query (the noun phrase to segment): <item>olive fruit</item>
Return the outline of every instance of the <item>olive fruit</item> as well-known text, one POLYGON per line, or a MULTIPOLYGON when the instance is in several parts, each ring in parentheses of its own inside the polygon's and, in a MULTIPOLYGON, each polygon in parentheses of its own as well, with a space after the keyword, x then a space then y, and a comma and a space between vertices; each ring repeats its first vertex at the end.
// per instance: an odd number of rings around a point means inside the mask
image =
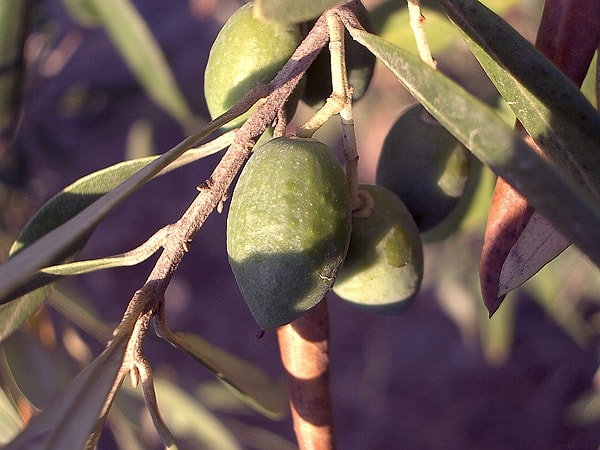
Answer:
POLYGON ((350 234, 350 201, 344 171, 332 150, 322 142, 313 139, 289 137, 277 137, 265 143, 254 151, 240 176, 233 193, 227 221, 227 249, 230 264, 241 292, 256 322, 264 329, 271 329, 293 321, 319 302, 331 287, 346 252, 350 234))
MULTIPOLYGON (((361 99, 367 90, 373 75, 376 59, 374 55, 365 47, 352 39, 346 30, 344 39, 346 68, 349 84, 353 87, 352 100, 357 101, 361 99)), ((306 72, 306 85, 301 99, 314 109, 322 106, 332 92, 331 65, 330 53, 326 47, 319 54, 316 59, 306 72)), ((373 31, 368 12, 362 3, 356 3, 355 8, 355 13, 358 19, 367 31, 373 31)))
POLYGON ((451 134, 429 115, 421 105, 418 104, 410 108, 399 117, 385 138, 376 171, 376 184, 386 187, 399 196, 413 216, 421 232, 431 229, 449 215, 456 206, 464 191, 470 173, 471 156, 467 149, 451 134))
MULTIPOLYGON (((211 117, 216 118, 240 101, 247 92, 258 85, 270 82, 292 54, 302 39, 299 25, 286 25, 261 21, 253 17, 251 2, 240 7, 228 20, 220 31, 210 51, 204 76, 204 89, 206 101, 211 117)), ((249 112, 227 124, 224 128, 231 129, 240 126, 248 118, 249 112)), ((288 114, 294 113, 298 98, 292 104, 288 114)))
POLYGON ((359 185, 359 194, 364 206, 352 218, 352 229, 349 247, 344 263, 338 274, 333 289, 338 296, 353 305, 374 313, 392 315, 404 312, 420 289, 424 269, 423 246, 418 229, 410 213, 400 199, 392 192, 381 186, 359 185))

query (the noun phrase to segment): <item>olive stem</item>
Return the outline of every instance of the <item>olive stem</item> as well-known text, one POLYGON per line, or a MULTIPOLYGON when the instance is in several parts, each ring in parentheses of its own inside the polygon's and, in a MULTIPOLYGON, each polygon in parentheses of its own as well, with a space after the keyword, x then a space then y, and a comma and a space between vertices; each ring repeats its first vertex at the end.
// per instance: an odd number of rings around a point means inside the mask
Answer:
POLYGON ((331 450, 335 448, 331 392, 329 380, 329 318, 326 300, 324 299, 303 316, 292 323, 278 328, 277 332, 282 362, 285 369, 295 433, 301 450, 331 450))
POLYGON ((422 13, 421 2, 420 0, 407 0, 408 11, 409 15, 409 22, 414 35, 419 55, 423 62, 435 69, 437 68, 437 63, 431 53, 424 27, 426 19, 422 13))
MULTIPOLYGON (((308 68, 327 41, 327 27, 324 19, 319 19, 312 30, 298 47, 290 59, 268 85, 257 88, 249 93, 236 105, 212 123, 225 123, 240 114, 240 109, 247 109, 257 101, 257 96, 265 98, 256 108, 241 128, 237 130, 233 142, 204 184, 198 188, 198 194, 178 221, 172 225, 163 245, 163 251, 143 286, 134 293, 120 322, 113 332, 114 339, 121 337, 129 340, 121 368, 121 375, 129 370, 134 384, 146 380, 151 384, 150 372, 139 369, 146 369, 145 360, 140 349, 151 319, 164 307, 166 289, 195 236, 211 213, 221 205, 235 177, 248 157, 255 141, 274 120, 278 111, 281 109, 308 68)), ((159 314, 158 323, 166 328, 164 314, 159 314)), ((197 139, 190 137, 183 142, 190 142, 190 146, 197 144, 197 139)), ((106 408, 110 407, 112 399, 108 399, 106 408)))
POLYGON ((328 15, 328 23, 330 35, 330 42, 329 46, 331 57, 331 69, 332 77, 333 97, 342 99, 343 105, 339 113, 341 119, 343 139, 343 151, 346 164, 346 175, 351 199, 352 211, 359 209, 361 202, 358 193, 358 165, 359 157, 358 153, 352 109, 352 88, 348 81, 345 59, 345 46, 344 37, 345 29, 338 15, 332 13, 328 15))

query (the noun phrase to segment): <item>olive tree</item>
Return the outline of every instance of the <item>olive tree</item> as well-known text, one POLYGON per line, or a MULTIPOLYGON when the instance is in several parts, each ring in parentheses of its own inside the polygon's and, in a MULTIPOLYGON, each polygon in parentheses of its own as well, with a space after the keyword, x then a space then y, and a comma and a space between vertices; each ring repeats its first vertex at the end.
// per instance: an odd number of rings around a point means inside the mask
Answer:
MULTIPOLYGON (((409 307, 420 288, 423 275, 423 232, 442 224, 464 194, 473 157, 498 176, 484 236, 479 274, 483 301, 492 316, 507 296, 573 243, 596 265, 600 265, 600 211, 599 194, 600 116, 580 89, 600 40, 600 11, 595 1, 567 2, 547 0, 535 46, 482 3, 470 0, 437 0, 517 120, 515 127, 439 69, 430 49, 420 1, 408 0, 409 26, 418 45, 416 55, 374 34, 368 12, 359 1, 256 0, 241 7, 224 26, 211 49, 205 75, 205 96, 212 119, 198 130, 151 34, 128 1, 64 2, 84 17, 103 25, 151 98, 193 132, 179 144, 159 155, 124 161, 82 177, 55 195, 25 224, 0 269, 0 338, 5 341, 35 313, 61 278, 140 263, 159 253, 145 283, 136 290, 102 351, 47 407, 32 417, 5 448, 88 448, 97 443, 116 396, 127 375, 142 388, 145 403, 165 447, 176 448, 175 439, 161 417, 152 369, 141 348, 152 324, 158 336, 202 363, 245 401, 270 417, 285 413, 289 405, 278 384, 257 367, 214 346, 197 334, 171 330, 165 317, 166 289, 207 218, 231 200, 227 229, 228 256, 240 290, 262 334, 277 333, 297 440, 301 448, 331 448, 335 447, 329 379, 328 292, 368 313, 398 315, 409 307), (140 187, 185 165, 223 151, 222 157, 209 177, 198 186, 198 194, 178 220, 159 229, 140 246, 122 254, 82 261, 77 255, 105 217, 140 187), (368 89, 376 61, 388 70, 419 105, 399 118, 387 137, 377 173, 377 186, 358 183, 361 148, 355 136, 353 108, 368 89), (341 121, 343 165, 316 133, 331 119, 341 121), (296 126, 292 119, 299 100, 313 107, 311 118, 296 126), (428 159, 445 162, 434 175, 428 159), (148 60, 156 70, 146 70, 148 60)), ((0 5, 0 20, 16 31, 7 37, 6 63, 22 50, 30 13, 27 2, 0 5)), ((5 131, 12 134, 16 121, 20 75, 14 74, 1 96, 17 100, 0 105, 5 131)))

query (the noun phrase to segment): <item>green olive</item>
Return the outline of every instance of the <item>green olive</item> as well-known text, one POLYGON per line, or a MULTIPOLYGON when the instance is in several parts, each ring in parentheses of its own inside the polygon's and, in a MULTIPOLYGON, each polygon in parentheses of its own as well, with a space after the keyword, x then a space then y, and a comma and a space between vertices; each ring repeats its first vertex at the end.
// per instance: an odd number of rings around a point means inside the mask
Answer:
POLYGON ((350 234, 350 203, 344 171, 332 150, 323 143, 313 139, 286 137, 279 137, 271 140, 255 150, 242 172, 234 190, 227 222, 227 248, 230 264, 241 292, 256 322, 264 329, 271 329, 295 320, 319 302, 331 287, 346 252, 350 234))
MULTIPOLYGON (((286 25, 261 21, 253 17, 251 2, 240 7, 229 19, 220 31, 210 51, 204 76, 204 87, 205 97, 210 114, 213 119, 221 115, 241 100, 246 93, 258 85, 269 83, 291 56, 302 39, 300 27, 296 25, 286 25)), ((224 128, 231 129, 241 126, 250 113, 246 113, 228 124, 224 128)), ((299 97, 300 91, 296 99, 290 98, 288 115, 293 115, 299 97)))
POLYGON ((424 270, 423 253, 423 246, 419 232, 411 215, 400 199, 390 191, 380 186, 361 185, 359 193, 364 207, 352 216, 352 229, 349 247, 344 263, 338 274, 333 290, 339 297, 353 305, 374 313, 392 315, 404 312, 414 299, 420 288, 424 270))
POLYGON ((399 117, 385 138, 376 171, 376 184, 386 187, 399 196, 413 216, 421 232, 431 229, 450 214, 463 194, 470 173, 471 155, 465 147, 451 134, 430 116, 420 104, 410 108, 399 117))
MULTIPOLYGON (((347 72, 348 80, 353 89, 352 100, 357 101, 361 99, 367 90, 373 75, 376 59, 374 55, 365 47, 352 39, 346 30, 344 40, 347 72)), ((331 61, 328 49, 324 48, 306 72, 306 85, 301 99, 314 109, 322 106, 332 92, 331 67, 331 61)), ((373 31, 368 12, 362 3, 357 3, 355 7, 355 13, 358 19, 367 31, 373 31)))

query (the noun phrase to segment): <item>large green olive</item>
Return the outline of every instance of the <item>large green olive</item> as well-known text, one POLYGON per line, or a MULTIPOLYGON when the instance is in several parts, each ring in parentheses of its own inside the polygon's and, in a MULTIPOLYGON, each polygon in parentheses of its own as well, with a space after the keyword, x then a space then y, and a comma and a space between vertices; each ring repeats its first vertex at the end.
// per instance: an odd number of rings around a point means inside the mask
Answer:
MULTIPOLYGON (((235 105, 249 91, 258 85, 270 82, 292 54, 302 39, 300 27, 296 25, 286 25, 261 21, 253 17, 251 2, 240 7, 223 26, 211 48, 204 76, 204 86, 205 96, 210 115, 214 119, 235 105)), ((224 127, 230 129, 238 127, 245 121, 249 112, 224 127)), ((293 114, 298 100, 292 100, 287 114, 293 114)))
POLYGON ((350 233, 350 201, 344 172, 335 155, 329 147, 314 139, 279 137, 269 141, 254 151, 235 186, 227 222, 227 249, 230 263, 238 285, 254 318, 263 329, 270 329, 291 322, 318 303, 332 286, 347 249, 350 233))
MULTIPOLYGON (((352 39, 347 30, 344 35, 346 69, 349 83, 353 87, 352 100, 357 101, 361 99, 367 90, 373 75, 376 59, 374 55, 365 47, 352 39)), ((302 99, 305 103, 315 108, 321 107, 332 92, 331 65, 330 53, 326 47, 319 54, 316 59, 306 72, 306 84, 302 99)), ((368 12, 362 3, 357 3, 354 8, 358 19, 367 31, 373 32, 368 12)))
POLYGON ((419 232, 411 215, 400 199, 390 191, 380 186, 360 185, 360 197, 365 205, 359 212, 352 217, 352 229, 349 247, 344 263, 338 274, 333 290, 339 297, 355 306, 375 313, 391 315, 402 313, 412 302, 420 288, 424 270, 423 253, 423 246, 419 232))
POLYGON ((471 155, 463 145, 429 115, 421 105, 415 105, 402 114, 391 128, 385 139, 377 166, 376 183, 389 189, 400 197, 413 216, 421 232, 431 229, 447 217, 457 204, 463 193, 469 176, 471 155))

